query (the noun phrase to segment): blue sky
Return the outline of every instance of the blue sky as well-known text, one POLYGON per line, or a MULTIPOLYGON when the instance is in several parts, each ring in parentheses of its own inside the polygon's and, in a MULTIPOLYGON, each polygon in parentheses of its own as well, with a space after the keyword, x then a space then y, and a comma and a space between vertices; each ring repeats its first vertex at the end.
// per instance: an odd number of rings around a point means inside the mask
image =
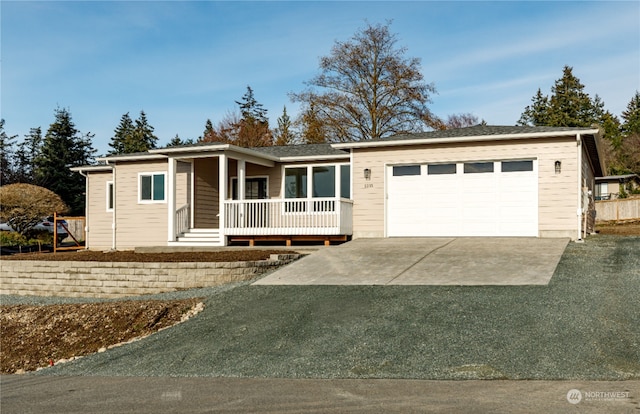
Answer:
POLYGON ((407 47, 407 57, 420 57, 425 81, 434 83, 439 93, 433 96, 431 110, 439 116, 470 112, 491 124, 513 126, 539 87, 546 95, 566 64, 571 65, 591 96, 599 94, 608 110, 619 116, 640 86, 640 2, 517 2, 451 1, 373 2, 127 1, 1 1, 1 113, 7 134, 24 136, 31 127, 41 126, 44 133, 53 119, 56 106, 68 108, 79 131, 95 133, 94 146, 101 155, 109 150, 108 143, 122 115, 128 111, 134 120, 143 109, 163 146, 177 134, 183 139, 201 136, 207 118, 215 123, 235 109, 247 86, 251 86, 257 99, 267 110, 273 128, 285 105, 293 118, 298 106, 290 102, 288 93, 301 91, 318 70, 318 57, 328 55, 335 40, 346 41, 367 22, 380 24, 392 19, 391 30, 398 35, 398 46, 407 47))

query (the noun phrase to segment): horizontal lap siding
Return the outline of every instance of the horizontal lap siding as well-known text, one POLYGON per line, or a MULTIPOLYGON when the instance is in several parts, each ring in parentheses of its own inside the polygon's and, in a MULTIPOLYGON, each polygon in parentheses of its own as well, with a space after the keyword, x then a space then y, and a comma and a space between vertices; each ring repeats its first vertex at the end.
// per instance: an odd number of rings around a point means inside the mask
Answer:
POLYGON ((108 172, 90 172, 88 175, 88 183, 87 212, 89 220, 87 222, 88 231, 86 235, 86 242, 88 249, 105 250, 111 248, 112 244, 112 213, 107 211, 107 182, 112 181, 112 174, 109 170, 108 172))
POLYGON ((165 203, 142 204, 138 202, 138 173, 142 172, 155 173, 166 173, 168 165, 166 160, 155 161, 124 163, 117 165, 116 177, 117 181, 116 185, 117 249, 124 249, 141 246, 148 246, 167 245, 167 212, 166 193, 165 194, 165 203))
POLYGON ((219 170, 218 157, 212 158, 200 158, 194 160, 194 177, 195 183, 194 204, 195 228, 219 228, 219 223, 218 213, 219 211, 219 194, 218 190, 219 184, 218 178, 219 176, 219 170))
POLYGON ((190 202, 191 186, 191 163, 185 162, 177 162, 176 175, 176 208, 178 209, 183 206, 190 202))
POLYGON ((577 164, 575 139, 539 139, 506 141, 497 143, 464 143, 378 148, 354 149, 353 163, 354 237, 384 237, 385 221, 385 164, 418 163, 432 162, 491 161, 507 159, 534 158, 538 159, 539 211, 539 230, 541 236, 545 232, 565 232, 568 237, 576 230, 577 164), (554 166, 556 159, 562 162, 562 172, 555 175, 554 166), (371 180, 365 180, 363 172, 367 168, 371 170, 371 180))

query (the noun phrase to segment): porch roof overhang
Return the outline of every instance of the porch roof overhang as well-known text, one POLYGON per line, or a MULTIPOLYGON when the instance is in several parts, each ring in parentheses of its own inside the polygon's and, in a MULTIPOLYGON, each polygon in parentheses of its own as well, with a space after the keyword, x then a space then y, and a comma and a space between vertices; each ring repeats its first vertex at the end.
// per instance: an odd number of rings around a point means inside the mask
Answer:
POLYGON ((163 156, 175 158, 198 158, 207 157, 217 153, 226 153, 232 158, 242 159, 248 162, 269 167, 273 167, 279 158, 253 150, 229 144, 209 144, 207 145, 200 145, 184 147, 161 148, 149 150, 149 154, 162 154, 163 156))

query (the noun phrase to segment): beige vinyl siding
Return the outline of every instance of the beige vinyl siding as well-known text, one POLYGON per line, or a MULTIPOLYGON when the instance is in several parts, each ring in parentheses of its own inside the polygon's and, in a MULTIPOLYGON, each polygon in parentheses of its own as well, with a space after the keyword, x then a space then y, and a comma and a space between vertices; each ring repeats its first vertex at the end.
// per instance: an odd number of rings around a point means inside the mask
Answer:
POLYGON ((88 220, 86 224, 88 231, 86 235, 86 247, 93 250, 106 250, 111 248, 112 244, 112 221, 113 213, 107 210, 107 182, 112 181, 112 173, 109 171, 101 172, 88 172, 88 179, 87 214, 88 220))
POLYGON ((194 224, 195 228, 219 228, 219 220, 218 216, 219 210, 219 157, 211 158, 199 158, 194 160, 194 224))
POLYGON ((177 162, 176 175, 176 179, 175 183, 176 187, 176 208, 178 209, 187 204, 190 203, 191 195, 191 163, 187 162, 177 162))
MULTIPOLYGON (((116 212, 117 228, 116 245, 117 249, 128 249, 141 246, 167 245, 167 215, 166 190, 165 194, 165 202, 159 203, 139 203, 138 185, 139 173, 167 173, 167 160, 154 161, 118 163, 116 167, 116 212)), ((165 187, 169 179, 165 178, 165 187)))
POLYGON ((504 141, 491 143, 461 143, 395 147, 354 149, 352 165, 354 210, 353 216, 354 237, 385 237, 385 171, 386 165, 400 164, 475 161, 494 161, 514 159, 534 159, 538 160, 539 235, 575 237, 576 228, 577 172, 577 150, 575 138, 560 138, 556 139, 539 139, 504 141), (554 164, 556 160, 562 161, 562 172, 555 175, 554 164), (365 180, 363 170, 368 167, 371 171, 371 180, 365 180))

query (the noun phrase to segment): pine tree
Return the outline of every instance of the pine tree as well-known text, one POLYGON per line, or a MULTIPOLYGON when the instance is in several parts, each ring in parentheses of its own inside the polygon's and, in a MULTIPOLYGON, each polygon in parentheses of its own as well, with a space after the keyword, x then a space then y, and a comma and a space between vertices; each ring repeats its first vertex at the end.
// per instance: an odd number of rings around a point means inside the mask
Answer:
POLYGON ((210 119, 207 119, 203 133, 203 135, 197 140, 200 142, 214 142, 216 137, 216 134, 212 123, 210 119))
POLYGON ((551 126, 566 127, 590 127, 593 123, 598 121, 594 117, 594 104, 587 93, 584 92, 584 85, 580 83, 579 79, 572 74, 572 67, 565 66, 563 70, 563 77, 557 80, 551 90, 552 94, 549 100, 549 123, 551 126))
POLYGON ((41 154, 43 142, 42 131, 40 127, 31 128, 29 134, 25 135, 23 141, 18 145, 18 149, 16 152, 16 182, 37 185, 39 185, 36 175, 36 161, 41 154))
POLYGON ((166 147, 174 147, 188 145, 194 144, 192 139, 182 140, 177 133, 174 138, 168 143, 166 147))
POLYGON ((247 85, 247 91, 240 101, 235 101, 239 106, 241 118, 236 126, 238 132, 233 144, 244 147, 260 147, 273 145, 273 140, 267 117, 267 110, 263 108, 262 104, 258 103, 255 98, 251 87, 247 85))
POLYGON ((295 133, 293 129, 291 120, 287 113, 286 106, 284 106, 282 116, 277 119, 278 126, 275 132, 276 145, 280 146, 292 144, 295 140, 295 133))
POLYGON ((0 185, 10 184, 10 183, 14 182, 13 156, 14 152, 14 141, 18 135, 10 136, 7 135, 4 129, 5 121, 4 119, 0 119, 0 185))
POLYGON ((633 133, 640 134, 640 92, 636 91, 635 95, 632 98, 628 104, 626 110, 622 112, 622 116, 623 122, 622 127, 622 133, 626 135, 633 134, 633 133))
POLYGON ((536 94, 532 99, 532 104, 526 107, 518 123, 520 125, 542 126, 549 125, 549 101, 547 96, 543 95, 540 88, 539 88, 536 94))
POLYGON ((157 136, 154 135, 154 128, 149 124, 144 111, 141 111, 139 116, 135 122, 134 139, 128 152, 143 152, 155 148, 158 140, 157 136))
POLYGON ((144 111, 141 111, 139 118, 134 121, 130 118, 129 113, 125 113, 121 118, 119 125, 114 131, 114 135, 109 144, 113 149, 108 153, 112 155, 119 154, 142 152, 155 148, 158 138, 153 134, 154 128, 149 124, 144 111))
POLYGON ((45 136, 41 154, 36 161, 36 177, 44 186, 60 196, 71 209, 71 214, 84 214, 85 196, 85 179, 80 175, 69 170, 74 167, 93 163, 95 151, 91 144, 92 133, 81 135, 74 125, 69 110, 58 108, 55 111, 55 120, 50 126, 45 136))
POLYGON ((114 131, 114 135, 111 139, 109 146, 113 149, 109 151, 109 155, 121 154, 129 152, 128 150, 128 146, 132 138, 134 131, 134 126, 133 122, 130 117, 128 112, 122 116, 119 124, 114 131))

